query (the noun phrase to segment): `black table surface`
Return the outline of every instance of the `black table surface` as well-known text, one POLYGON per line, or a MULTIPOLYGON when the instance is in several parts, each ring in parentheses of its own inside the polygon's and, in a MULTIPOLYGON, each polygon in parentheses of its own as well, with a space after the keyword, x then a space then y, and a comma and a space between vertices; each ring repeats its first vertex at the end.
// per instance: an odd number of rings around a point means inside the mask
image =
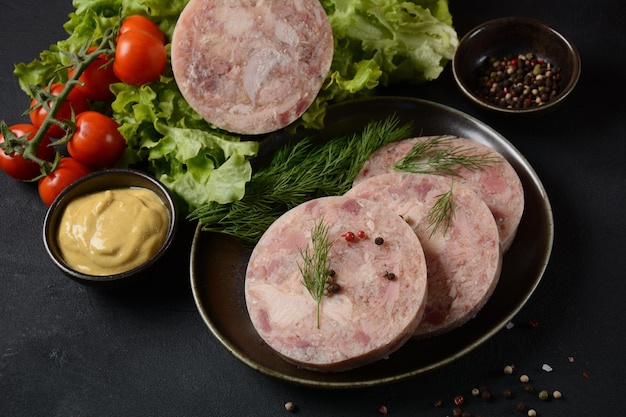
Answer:
MULTIPOLYGON (((503 329, 485 343, 445 367, 402 382, 369 388, 330 390, 305 387, 267 377, 237 360, 212 336, 195 307, 189 281, 189 258, 194 224, 184 223, 162 284, 149 289, 110 294, 82 286, 64 277, 46 256, 42 240, 42 224, 46 209, 39 199, 35 187, 0 174, 0 416, 240 416, 244 415, 273 416, 288 414, 283 405, 292 400, 301 416, 371 416, 387 414, 398 416, 452 416, 455 396, 464 394, 462 409, 475 416, 504 416, 527 415, 516 410, 517 402, 523 402, 540 416, 617 415, 624 407, 626 323, 626 215, 626 117, 624 72, 626 65, 626 2, 604 0, 481 0, 471 1, 451 0, 450 7, 459 36, 485 20, 506 16, 524 16, 542 19, 570 38, 581 52, 583 67, 579 85, 564 107, 549 116, 533 119, 510 119, 480 111, 462 97, 454 84, 449 65, 435 82, 406 90, 407 94, 445 104, 474 116, 502 134, 529 160, 546 188, 554 213, 555 233, 552 255, 542 280, 532 297, 514 319, 515 328, 503 329), (488 402, 473 397, 471 389, 486 386, 493 395, 488 402), (561 391, 561 400, 539 401, 538 390, 561 391), (536 392, 525 392, 516 376, 527 373, 536 392), (510 363, 515 366, 516 377, 504 375, 503 368, 510 363), (510 388, 516 393, 513 399, 504 398, 503 390, 510 388)), ((73 7, 69 0, 0 1, 0 118, 12 124, 19 121, 29 102, 12 74, 14 63, 30 61, 51 44, 66 37, 62 27, 73 7)))

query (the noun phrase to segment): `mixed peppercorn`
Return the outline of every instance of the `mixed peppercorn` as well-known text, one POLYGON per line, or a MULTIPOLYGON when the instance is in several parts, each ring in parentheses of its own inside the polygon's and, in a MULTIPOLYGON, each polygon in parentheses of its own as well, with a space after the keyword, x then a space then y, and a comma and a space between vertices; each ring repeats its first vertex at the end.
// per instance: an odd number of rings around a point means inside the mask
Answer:
POLYGON ((554 66, 530 53, 523 55, 509 55, 502 58, 491 57, 485 61, 484 65, 480 67, 478 77, 478 85, 475 92, 479 98, 494 106, 510 109, 528 109, 544 105, 557 96, 560 91, 561 77, 560 68, 554 66))

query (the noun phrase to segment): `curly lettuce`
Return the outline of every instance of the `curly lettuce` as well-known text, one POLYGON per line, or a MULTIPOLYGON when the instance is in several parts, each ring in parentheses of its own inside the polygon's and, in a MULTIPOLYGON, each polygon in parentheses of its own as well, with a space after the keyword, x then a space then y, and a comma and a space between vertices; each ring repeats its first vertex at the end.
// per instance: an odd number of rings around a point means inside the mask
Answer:
POLYGON ((208 202, 227 203, 241 199, 245 192, 245 184, 251 179, 252 171, 248 158, 257 154, 258 141, 242 141, 240 137, 216 130, 190 107, 178 90, 172 77, 162 76, 160 82, 137 87, 119 83, 111 86, 116 98, 112 104, 113 116, 120 125, 120 131, 127 141, 127 149, 122 165, 143 165, 158 178, 186 204, 189 210, 208 202))
POLYGON ((447 63, 452 59, 458 45, 458 37, 453 25, 447 0, 417 0, 409 1, 387 0, 321 0, 332 27, 334 38, 334 56, 327 82, 319 94, 315 102, 303 117, 304 124, 310 127, 322 127, 325 108, 329 104, 375 93, 378 87, 402 83, 417 84, 437 79, 447 63))

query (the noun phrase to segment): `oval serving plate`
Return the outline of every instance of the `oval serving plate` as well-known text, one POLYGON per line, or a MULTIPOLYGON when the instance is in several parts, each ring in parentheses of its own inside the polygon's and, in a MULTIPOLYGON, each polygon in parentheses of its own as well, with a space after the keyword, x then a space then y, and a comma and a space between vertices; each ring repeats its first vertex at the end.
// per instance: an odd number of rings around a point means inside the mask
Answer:
MULTIPOLYGON (((192 245, 190 267, 191 285, 197 309, 212 333, 230 353, 250 367, 266 375, 301 385, 328 388, 351 388, 380 385, 410 378, 440 368, 478 347, 505 326, 525 304, 539 283, 547 265, 552 248, 554 227, 551 207, 543 185, 525 158, 502 136, 481 122, 463 113, 445 106, 424 100, 399 97, 376 97, 342 103, 329 108, 325 128, 314 133, 321 140, 361 132, 366 124, 374 120, 383 120, 395 114, 402 124, 412 122, 415 136, 443 134, 469 138, 495 149, 509 161, 519 175, 525 191, 525 210, 514 242, 504 257, 500 280, 491 298, 474 319, 460 327, 443 335, 423 340, 411 340, 387 359, 349 371, 338 373, 322 373, 299 368, 283 360, 258 336, 249 319, 244 299, 244 279, 250 251, 242 248, 234 239, 226 235, 204 232, 197 226, 192 245)), ((306 132, 296 135, 280 132, 264 140, 259 151, 259 158, 269 157, 279 147, 313 132, 306 132)))

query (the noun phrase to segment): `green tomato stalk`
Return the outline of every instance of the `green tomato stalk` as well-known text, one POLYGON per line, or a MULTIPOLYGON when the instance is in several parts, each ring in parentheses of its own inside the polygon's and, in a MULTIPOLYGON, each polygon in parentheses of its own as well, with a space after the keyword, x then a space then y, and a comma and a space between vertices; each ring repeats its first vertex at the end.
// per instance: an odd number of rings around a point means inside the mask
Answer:
MULTIPOLYGON (((56 116, 61 107, 75 86, 81 83, 78 79, 83 72, 102 54, 108 55, 113 53, 115 49, 114 40, 117 34, 118 29, 109 29, 104 34, 98 46, 90 52, 91 43, 83 45, 77 53, 69 55, 74 66, 75 70, 58 95, 52 95, 49 88, 47 90, 38 86, 29 86, 32 96, 37 100, 38 104, 30 108, 25 115, 42 107, 46 110, 47 114, 41 125, 32 139, 28 140, 28 135, 19 137, 15 135, 4 121, 0 121, 0 128, 5 140, 0 146, 6 154, 19 153, 26 159, 34 162, 41 166, 42 174, 31 181, 36 181, 54 170, 60 159, 59 151, 53 163, 43 160, 36 155, 39 146, 49 128, 53 125, 59 125, 66 133, 63 138, 51 143, 50 146, 64 145, 71 137, 75 127, 73 120, 75 115, 72 113, 72 120, 66 121, 57 121, 56 116)), ((53 83, 51 79, 48 87, 53 83)))

